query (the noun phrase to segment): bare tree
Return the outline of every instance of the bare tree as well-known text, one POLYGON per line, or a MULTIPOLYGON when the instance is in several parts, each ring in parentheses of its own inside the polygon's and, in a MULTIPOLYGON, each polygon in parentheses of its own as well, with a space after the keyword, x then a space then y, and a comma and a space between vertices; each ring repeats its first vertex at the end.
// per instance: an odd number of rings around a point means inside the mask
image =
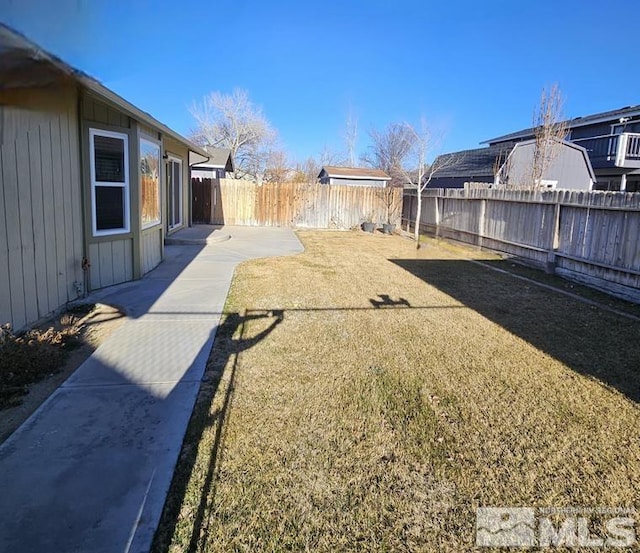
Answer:
POLYGON ((312 157, 308 157, 307 159, 301 162, 297 162, 295 165, 293 181, 299 183, 315 183, 321 168, 316 159, 312 157))
POLYGON ((237 178, 249 177, 255 180, 260 179, 264 173, 268 156, 274 145, 276 138, 276 132, 264 116, 261 109, 250 101, 247 91, 236 88, 231 94, 223 94, 219 92, 213 92, 204 97, 201 102, 194 102, 190 111, 196 122, 196 128, 192 134, 192 139, 200 145, 231 149, 236 169, 235 174, 237 178))
POLYGON ((287 154, 282 150, 273 150, 269 152, 266 162, 266 166, 264 174, 264 182, 286 182, 290 177, 290 173, 292 172, 287 154))
POLYGON ((417 207, 414 233, 416 248, 420 249, 420 223, 422 211, 422 194, 431 182, 437 172, 453 166, 462 161, 461 156, 451 155, 443 155, 435 156, 441 143, 441 137, 435 134, 424 118, 421 118, 420 127, 416 128, 408 123, 404 123, 405 135, 409 145, 409 150, 402 167, 403 177, 417 192, 417 207), (429 163, 428 158, 435 157, 433 162, 429 163))
POLYGON ((368 152, 362 156, 362 160, 365 164, 383 171, 392 177, 391 186, 403 186, 407 181, 404 163, 412 148, 414 138, 409 125, 402 123, 391 123, 384 130, 380 131, 373 129, 368 132, 371 142, 368 152))
POLYGON ((562 142, 566 137, 568 128, 563 116, 563 109, 564 99, 557 84, 553 84, 549 90, 543 88, 539 104, 534 112, 533 121, 535 145, 529 185, 537 189, 541 187, 543 177, 562 149, 562 142))
POLYGON ((351 109, 350 109, 347 116, 345 135, 345 141, 347 149, 349 164, 352 168, 356 166, 356 151, 358 131, 358 122, 351 109))

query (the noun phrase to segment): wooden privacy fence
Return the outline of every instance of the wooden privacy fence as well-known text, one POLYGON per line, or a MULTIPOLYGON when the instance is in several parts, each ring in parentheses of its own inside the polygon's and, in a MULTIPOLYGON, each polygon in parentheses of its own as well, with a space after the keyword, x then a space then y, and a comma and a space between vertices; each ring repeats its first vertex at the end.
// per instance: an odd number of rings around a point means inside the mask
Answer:
MULTIPOLYGON (((271 183, 260 185, 246 181, 229 179, 205 179, 193 178, 192 188, 202 194, 203 186, 210 190, 211 202, 209 223, 251 226, 276 226, 327 229, 348 229, 359 226, 362 222, 370 220, 379 224, 387 222, 387 204, 389 204, 391 223, 399 225, 402 208, 402 189, 396 189, 386 192, 384 188, 292 183, 271 183)), ((197 208, 194 204, 194 215, 197 208)))
MULTIPOLYGON (((640 194, 609 192, 547 191, 432 189, 423 194, 420 228, 427 232, 514 255, 566 277, 594 286, 628 299, 640 302, 640 194)), ((417 208, 416 191, 405 191, 403 210, 403 224, 414 229, 417 208)))

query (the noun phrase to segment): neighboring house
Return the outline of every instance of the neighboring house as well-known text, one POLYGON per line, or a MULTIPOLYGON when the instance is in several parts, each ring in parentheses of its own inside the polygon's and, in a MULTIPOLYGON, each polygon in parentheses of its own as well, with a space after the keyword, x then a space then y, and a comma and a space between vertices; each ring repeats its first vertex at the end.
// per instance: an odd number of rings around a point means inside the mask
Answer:
POLYGON ((160 263, 164 253, 164 236, 190 223, 190 164, 208 160, 206 152, 85 74, 46 52, 20 34, 0 24, 0 212, 3 222, 0 226, 0 323, 10 322, 17 330, 44 317, 91 290, 140 278, 160 263))
POLYGON ((318 176, 321 184, 356 186, 363 186, 386 187, 389 181, 391 181, 391 177, 381 170, 377 169, 329 166, 324 166, 318 176))
MULTIPOLYGON (((436 166, 441 165, 442 169, 436 171, 428 188, 462 188, 466 182, 484 183, 495 185, 526 185, 533 164, 535 141, 529 140, 524 142, 493 145, 489 147, 446 154, 438 157, 434 162, 436 166)), ((558 141, 558 153, 542 176, 540 185, 547 189, 558 189, 591 190, 595 179, 595 175, 585 148, 566 141, 558 141)))
POLYGON ((196 164, 192 168, 191 174, 193 178, 200 178, 221 179, 229 177, 229 173, 235 172, 234 164, 230 149, 215 148, 209 147, 204 148, 209 156, 209 160, 205 163, 196 164))
MULTIPOLYGON (((631 192, 640 192, 640 106, 633 106, 572 119, 567 121, 568 134, 567 139, 583 147, 587 150, 597 181, 593 189, 602 190, 617 190, 631 192)), ((534 134, 533 128, 523 130, 485 141, 490 147, 511 144, 532 139, 534 134)))

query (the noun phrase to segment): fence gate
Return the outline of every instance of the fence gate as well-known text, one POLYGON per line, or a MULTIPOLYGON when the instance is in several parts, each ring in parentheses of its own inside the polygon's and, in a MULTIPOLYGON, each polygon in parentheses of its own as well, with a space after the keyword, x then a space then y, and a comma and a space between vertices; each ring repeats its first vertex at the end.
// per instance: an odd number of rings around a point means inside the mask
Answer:
POLYGON ((212 203, 211 212, 211 224, 218 225, 223 225, 225 222, 224 217, 222 197, 221 190, 220 179, 212 179, 211 190, 212 203))
POLYGON ((209 224, 211 221, 211 207, 212 185, 212 179, 206 179, 192 178, 192 213, 193 223, 209 224))

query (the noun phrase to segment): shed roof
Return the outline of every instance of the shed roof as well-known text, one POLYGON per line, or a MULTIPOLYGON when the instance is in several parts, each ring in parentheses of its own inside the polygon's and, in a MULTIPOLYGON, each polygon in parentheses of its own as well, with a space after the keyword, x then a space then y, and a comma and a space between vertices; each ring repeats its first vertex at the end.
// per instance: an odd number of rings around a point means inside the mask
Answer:
POLYGON ((352 167, 328 166, 324 166, 320 172, 319 177, 325 176, 332 177, 358 179, 387 180, 391 180, 391 177, 383 171, 379 169, 352 167))
POLYGON ((94 78, 68 64, 56 56, 44 50, 22 34, 0 22, 0 94, 5 90, 38 86, 42 87, 59 82, 67 81, 76 83, 81 87, 95 95, 111 103, 130 116, 155 128, 186 146, 193 153, 202 158, 194 161, 206 161, 209 156, 204 150, 181 135, 106 87, 94 78))

